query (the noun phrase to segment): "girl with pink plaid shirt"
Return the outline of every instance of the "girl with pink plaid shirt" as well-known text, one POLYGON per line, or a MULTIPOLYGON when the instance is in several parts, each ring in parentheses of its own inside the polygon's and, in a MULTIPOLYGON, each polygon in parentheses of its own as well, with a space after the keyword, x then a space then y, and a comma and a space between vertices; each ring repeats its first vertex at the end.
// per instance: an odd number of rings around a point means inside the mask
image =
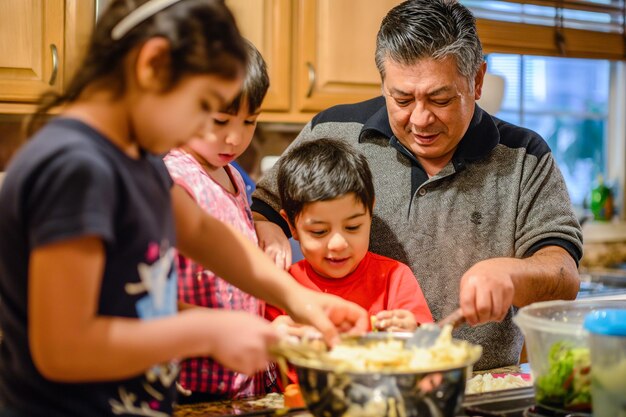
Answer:
MULTIPOLYGON (((258 243, 244 182, 240 174, 230 163, 242 154, 250 144, 253 137, 261 105, 269 86, 269 80, 264 60, 258 51, 251 43, 247 42, 248 60, 243 87, 238 97, 213 117, 213 128, 202 137, 196 137, 183 147, 174 149, 167 154, 164 161, 175 183, 183 188, 205 211, 221 221, 232 226, 254 243, 258 243)), ((271 369, 248 376, 228 369, 209 357, 195 357, 183 361, 181 365, 180 384, 182 394, 179 398, 179 403, 193 403, 258 395, 271 391, 275 381, 275 372, 271 369)), ((205 307, 244 311, 260 316, 264 315, 265 303, 234 286, 200 264, 182 255, 178 255, 178 299, 182 303, 205 307)))

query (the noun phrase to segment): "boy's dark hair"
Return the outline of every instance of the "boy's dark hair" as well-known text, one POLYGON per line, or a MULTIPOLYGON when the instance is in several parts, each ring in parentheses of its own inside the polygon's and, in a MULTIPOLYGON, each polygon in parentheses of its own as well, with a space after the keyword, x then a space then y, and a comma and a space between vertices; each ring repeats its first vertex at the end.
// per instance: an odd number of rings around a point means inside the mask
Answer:
POLYGON ((247 102, 249 115, 257 112, 260 108, 270 85, 270 80, 267 71, 266 63, 257 48, 249 41, 245 39, 248 60, 245 72, 245 76, 241 92, 227 107, 225 112, 231 114, 238 114, 242 102, 247 102))
POLYGON ((126 90, 124 70, 125 59, 130 51, 152 37, 163 37, 170 42, 170 56, 168 74, 163 86, 164 92, 172 88, 182 76, 190 74, 212 74, 228 79, 233 79, 238 76, 247 63, 247 54, 244 41, 238 30, 233 16, 222 0, 181 0, 147 18, 139 23, 117 40, 113 40, 111 31, 128 13, 151 0, 113 0, 95 26, 84 59, 63 93, 49 92, 42 95, 36 112, 30 123, 29 130, 31 134, 38 119, 52 108, 77 100, 89 85, 97 81, 112 89, 116 97, 121 97, 126 90))
POLYGON ((353 193, 371 214, 373 210, 375 195, 372 177, 366 158, 350 145, 341 141, 323 138, 303 143, 289 150, 279 161, 277 179, 282 208, 286 213, 289 222, 293 225, 297 216, 301 213, 305 205, 312 202, 332 200, 353 193))

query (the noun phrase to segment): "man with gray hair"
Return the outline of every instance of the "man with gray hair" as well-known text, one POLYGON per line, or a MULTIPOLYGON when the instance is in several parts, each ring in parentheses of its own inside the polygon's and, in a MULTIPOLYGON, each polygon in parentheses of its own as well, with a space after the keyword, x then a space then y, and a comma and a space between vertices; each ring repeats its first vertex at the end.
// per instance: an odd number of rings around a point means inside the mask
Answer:
MULTIPOLYGON (((486 66, 473 14, 456 0, 408 0, 390 10, 382 22, 377 38, 376 61, 382 80, 382 97, 356 104, 335 106, 315 116, 295 140, 295 144, 323 137, 338 138, 354 144, 367 158, 373 173, 377 198, 371 233, 370 249, 376 253, 396 259, 409 265, 418 279, 436 321, 460 307, 469 325, 455 330, 455 336, 482 345, 485 353, 474 369, 489 369, 518 363, 524 337, 511 320, 518 308, 537 301, 575 298, 579 287, 577 263, 582 254, 582 233, 572 210, 565 184, 548 146, 538 134, 489 115, 474 102, 480 98, 486 66)), ((290 257, 286 235, 288 229, 278 214, 280 207, 274 169, 264 176, 252 198, 260 244, 279 265, 289 265, 290 257)))

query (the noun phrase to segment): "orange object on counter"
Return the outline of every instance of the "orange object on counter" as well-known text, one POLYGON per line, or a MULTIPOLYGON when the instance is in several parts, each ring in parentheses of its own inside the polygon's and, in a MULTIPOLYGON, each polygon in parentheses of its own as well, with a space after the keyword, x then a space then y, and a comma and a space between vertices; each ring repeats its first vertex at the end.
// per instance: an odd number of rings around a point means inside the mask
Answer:
POLYGON ((301 392, 298 384, 290 384, 285 387, 284 394, 284 406, 287 408, 305 407, 305 403, 301 394, 301 392))

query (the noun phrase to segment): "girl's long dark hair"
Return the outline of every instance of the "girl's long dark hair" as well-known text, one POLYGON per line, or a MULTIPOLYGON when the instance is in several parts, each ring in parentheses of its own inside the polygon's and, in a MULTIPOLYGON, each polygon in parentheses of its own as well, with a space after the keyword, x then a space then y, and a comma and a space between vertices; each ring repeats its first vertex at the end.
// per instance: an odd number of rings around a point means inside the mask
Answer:
POLYGON ((244 68, 247 61, 246 47, 231 13, 222 0, 182 0, 160 11, 138 24, 120 39, 115 41, 111 38, 111 32, 115 25, 133 10, 150 0, 114 0, 98 21, 92 34, 87 51, 82 63, 63 92, 46 92, 40 98, 37 109, 27 124, 27 134, 31 135, 37 129, 48 112, 52 109, 77 100, 89 85, 98 82, 112 90, 116 98, 122 96, 126 89, 124 67, 124 60, 132 49, 153 37, 164 37, 170 42, 170 58, 169 78, 163 90, 171 89, 184 74, 213 74, 226 79, 232 79, 244 68))

